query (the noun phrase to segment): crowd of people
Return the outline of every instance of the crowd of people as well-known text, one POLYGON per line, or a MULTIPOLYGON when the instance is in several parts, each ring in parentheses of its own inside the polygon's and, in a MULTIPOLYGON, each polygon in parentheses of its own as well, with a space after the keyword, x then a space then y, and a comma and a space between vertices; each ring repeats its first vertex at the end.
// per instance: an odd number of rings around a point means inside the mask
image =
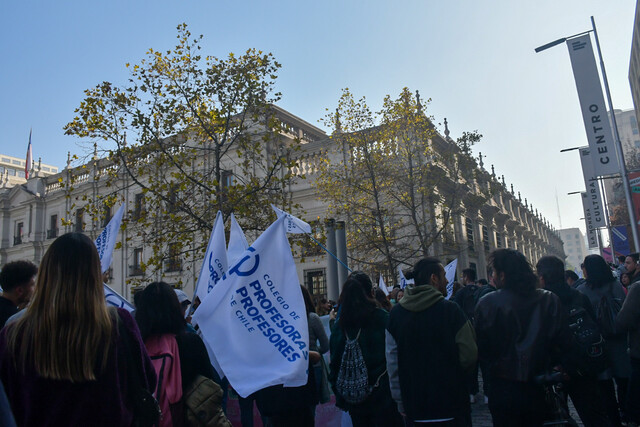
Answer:
MULTIPOLYGON (((564 267, 562 259, 545 255, 533 267, 523 254, 513 249, 496 249, 489 257, 488 280, 478 279, 476 270, 466 268, 449 299, 444 266, 437 258, 423 257, 404 275, 414 283, 385 295, 365 272, 353 271, 342 285, 338 302, 321 299, 314 303, 306 287, 301 287, 309 329, 308 383, 299 387, 272 386, 240 399, 243 427, 252 426, 254 400, 266 426, 314 426, 316 404, 329 402, 332 389, 337 407, 349 413, 353 426, 471 426, 471 411, 479 393, 479 373, 483 381, 483 394, 495 426, 540 426, 552 417, 561 416, 569 396, 584 426, 636 426, 640 421, 640 262, 636 253, 625 257, 613 269, 599 254, 585 257, 581 277, 564 267), (327 335, 320 316, 329 316, 332 331, 327 335), (330 351, 329 364, 322 355, 330 351)), ((10 262, 1 268, 0 331, 0 424, 5 426, 90 425, 229 426, 224 404, 230 387, 213 369, 207 347, 185 315, 190 303, 187 295, 163 282, 152 282, 134 296, 135 313, 106 305, 100 262, 94 243, 82 233, 68 233, 53 241, 38 267, 27 261, 10 262)))

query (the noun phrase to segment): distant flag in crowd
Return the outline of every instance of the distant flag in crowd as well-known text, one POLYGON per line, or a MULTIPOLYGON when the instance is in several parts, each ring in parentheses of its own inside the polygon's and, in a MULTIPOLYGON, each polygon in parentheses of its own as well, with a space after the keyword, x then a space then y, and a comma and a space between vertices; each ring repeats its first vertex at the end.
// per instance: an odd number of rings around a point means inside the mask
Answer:
POLYGON ((128 301, 123 297, 116 292, 107 285, 103 284, 104 288, 106 301, 108 305, 114 306, 119 308, 123 308, 130 312, 134 312, 134 306, 128 301))
POLYGON ((26 155, 25 168, 25 178, 28 179, 29 177, 29 171, 30 171, 33 160, 32 155, 32 146, 31 142, 32 130, 31 128, 30 131, 28 147, 26 155))
POLYGON ((446 299, 450 298, 453 292, 453 284, 457 267, 458 259, 456 258, 445 267, 445 275, 448 282, 447 287, 447 294, 446 299))
POLYGON ((198 279, 196 285, 195 294, 202 302, 209 293, 223 276, 227 269, 228 264, 227 259, 225 234, 222 213, 218 211, 214 224, 198 279))
POLYGON ((286 218, 285 225, 287 233, 296 234, 311 234, 311 227, 308 223, 278 208, 272 204, 271 207, 275 211, 278 218, 285 216, 286 218))
POLYGON ((121 225, 124 211, 124 203, 118 210, 98 237, 95 242, 101 262, 101 272, 103 273, 108 270, 111 264, 113 251, 115 247, 118 233, 121 225))
MULTIPOLYGON (((105 228, 95 241, 101 264, 101 272, 104 274, 110 267, 119 229, 121 224, 124 211, 124 204, 122 204, 105 228)), ((103 283, 106 301, 108 305, 126 309, 130 312, 134 311, 134 306, 107 285, 103 283)))
POLYGON ((239 260, 230 268, 195 312, 193 319, 199 326, 205 341, 216 345, 212 347, 216 358, 234 390, 242 397, 272 385, 282 384, 286 387, 303 386, 307 381, 309 343, 307 317, 294 260, 286 234, 286 218, 280 217, 247 249, 239 260))
POLYGON ((227 256, 228 264, 233 265, 247 249, 249 246, 245 236, 233 213, 231 213, 229 241, 227 251, 227 256))
POLYGON ((414 284, 414 280, 412 279, 406 279, 403 272, 400 265, 399 267, 398 265, 398 272, 400 288, 403 289, 408 285, 414 284))
POLYGON ((388 296, 389 294, 388 290, 383 278, 382 274, 380 274, 379 278, 379 282, 378 286, 384 293, 384 294, 388 296))

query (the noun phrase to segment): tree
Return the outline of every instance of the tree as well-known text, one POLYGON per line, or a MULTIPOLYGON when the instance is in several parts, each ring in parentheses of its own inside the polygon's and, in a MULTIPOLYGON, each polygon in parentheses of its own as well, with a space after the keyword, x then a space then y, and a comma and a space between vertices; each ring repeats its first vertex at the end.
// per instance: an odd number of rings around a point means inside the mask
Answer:
POLYGON ((291 180, 292 154, 299 141, 283 137, 280 122, 272 106, 281 96, 273 90, 280 65, 271 54, 251 49, 238 56, 231 53, 224 59, 201 55, 200 37, 192 37, 186 24, 178 26, 178 45, 165 53, 151 49, 138 65, 128 66, 131 76, 124 88, 107 81, 85 91, 86 97, 75 111, 77 116, 65 126, 66 134, 75 135, 86 141, 101 140, 111 166, 103 178, 112 192, 88 198, 88 205, 114 204, 121 196, 123 188, 132 187, 140 189, 125 225, 133 238, 140 239, 154 252, 141 268, 148 276, 165 269, 183 268, 176 260, 198 260, 202 258, 217 211, 222 211, 226 219, 233 211, 248 233, 264 230, 272 218, 269 203, 284 203, 284 188, 291 180))
POLYGON ((456 142, 438 136, 430 118, 425 115, 419 96, 413 96, 408 88, 404 88, 396 100, 386 95, 381 111, 375 114, 368 108, 365 97, 357 101, 348 89, 344 89, 336 112, 327 116, 326 123, 334 128, 333 137, 337 149, 327 157, 316 183, 320 197, 329 204, 329 212, 347 221, 348 247, 353 261, 362 265, 376 266, 393 273, 398 265, 408 264, 419 257, 436 254, 436 245, 456 251, 457 246, 453 238, 453 216, 460 212, 464 196, 470 193, 476 195, 478 205, 485 201, 487 194, 474 185, 476 164, 470 153, 470 146, 479 141, 482 136, 474 132, 467 132, 456 142))

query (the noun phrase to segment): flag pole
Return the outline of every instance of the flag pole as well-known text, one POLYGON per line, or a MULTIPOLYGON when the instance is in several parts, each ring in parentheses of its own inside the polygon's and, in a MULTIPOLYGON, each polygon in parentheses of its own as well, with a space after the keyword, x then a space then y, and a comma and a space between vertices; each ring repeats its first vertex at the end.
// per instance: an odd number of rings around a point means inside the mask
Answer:
POLYGON ((334 258, 343 266, 350 272, 352 272, 352 270, 342 261, 334 254, 330 251, 310 234, 311 233, 304 233, 311 239, 330 255, 334 258))

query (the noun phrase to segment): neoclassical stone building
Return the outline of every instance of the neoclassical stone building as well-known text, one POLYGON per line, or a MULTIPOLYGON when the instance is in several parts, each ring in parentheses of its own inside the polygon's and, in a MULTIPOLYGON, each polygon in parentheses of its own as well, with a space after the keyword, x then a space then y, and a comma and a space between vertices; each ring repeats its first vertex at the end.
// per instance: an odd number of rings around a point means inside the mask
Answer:
MULTIPOLYGON (((102 220, 93 220, 82 208, 82 196, 93 197, 107 191, 104 187, 106 169, 113 167, 105 160, 95 159, 80 167, 71 167, 69 161, 65 170, 53 175, 34 174, 26 183, 0 190, 0 264, 19 259, 28 259, 38 263, 53 239, 66 232, 83 231, 95 239, 113 213, 108 211, 102 220)), ((493 173, 485 170, 481 158, 476 177, 462 203, 460 214, 453 217, 453 231, 434 244, 430 250, 434 256, 447 255, 443 262, 458 257, 458 270, 473 266, 478 272, 479 277, 486 277, 488 254, 496 248, 513 248, 523 252, 533 264, 543 255, 552 254, 564 258, 563 245, 558 233, 525 201, 493 173), (475 193, 483 188, 490 189, 491 196, 477 208, 475 193)), ((298 138, 302 148, 296 152, 298 167, 293 172, 298 178, 287 189, 294 203, 299 203, 305 213, 303 218, 309 221, 328 218, 327 205, 318 198, 313 184, 321 162, 332 150, 335 141, 318 128, 282 109, 274 107, 277 116, 283 124, 281 136, 284 140, 298 138)), ((121 232, 122 246, 115 250, 111 270, 110 286, 129 299, 134 288, 129 279, 140 277, 142 264, 150 251, 127 230, 121 232)), ((312 244, 297 250, 297 266, 300 283, 308 286, 314 295, 326 295, 329 288, 337 289, 338 283, 327 283, 327 255, 312 244)), ((195 260, 188 269, 180 259, 171 259, 162 270, 147 279, 181 284, 189 295, 193 292, 200 266, 195 260)), ((133 185, 123 185, 123 196, 127 212, 136 213, 140 201, 140 189, 133 185)), ((447 135, 435 134, 433 144, 445 149, 451 141, 447 135)), ((227 168, 232 178, 234 171, 232 164, 227 168)), ((379 272, 370 271, 376 277, 379 272)))

